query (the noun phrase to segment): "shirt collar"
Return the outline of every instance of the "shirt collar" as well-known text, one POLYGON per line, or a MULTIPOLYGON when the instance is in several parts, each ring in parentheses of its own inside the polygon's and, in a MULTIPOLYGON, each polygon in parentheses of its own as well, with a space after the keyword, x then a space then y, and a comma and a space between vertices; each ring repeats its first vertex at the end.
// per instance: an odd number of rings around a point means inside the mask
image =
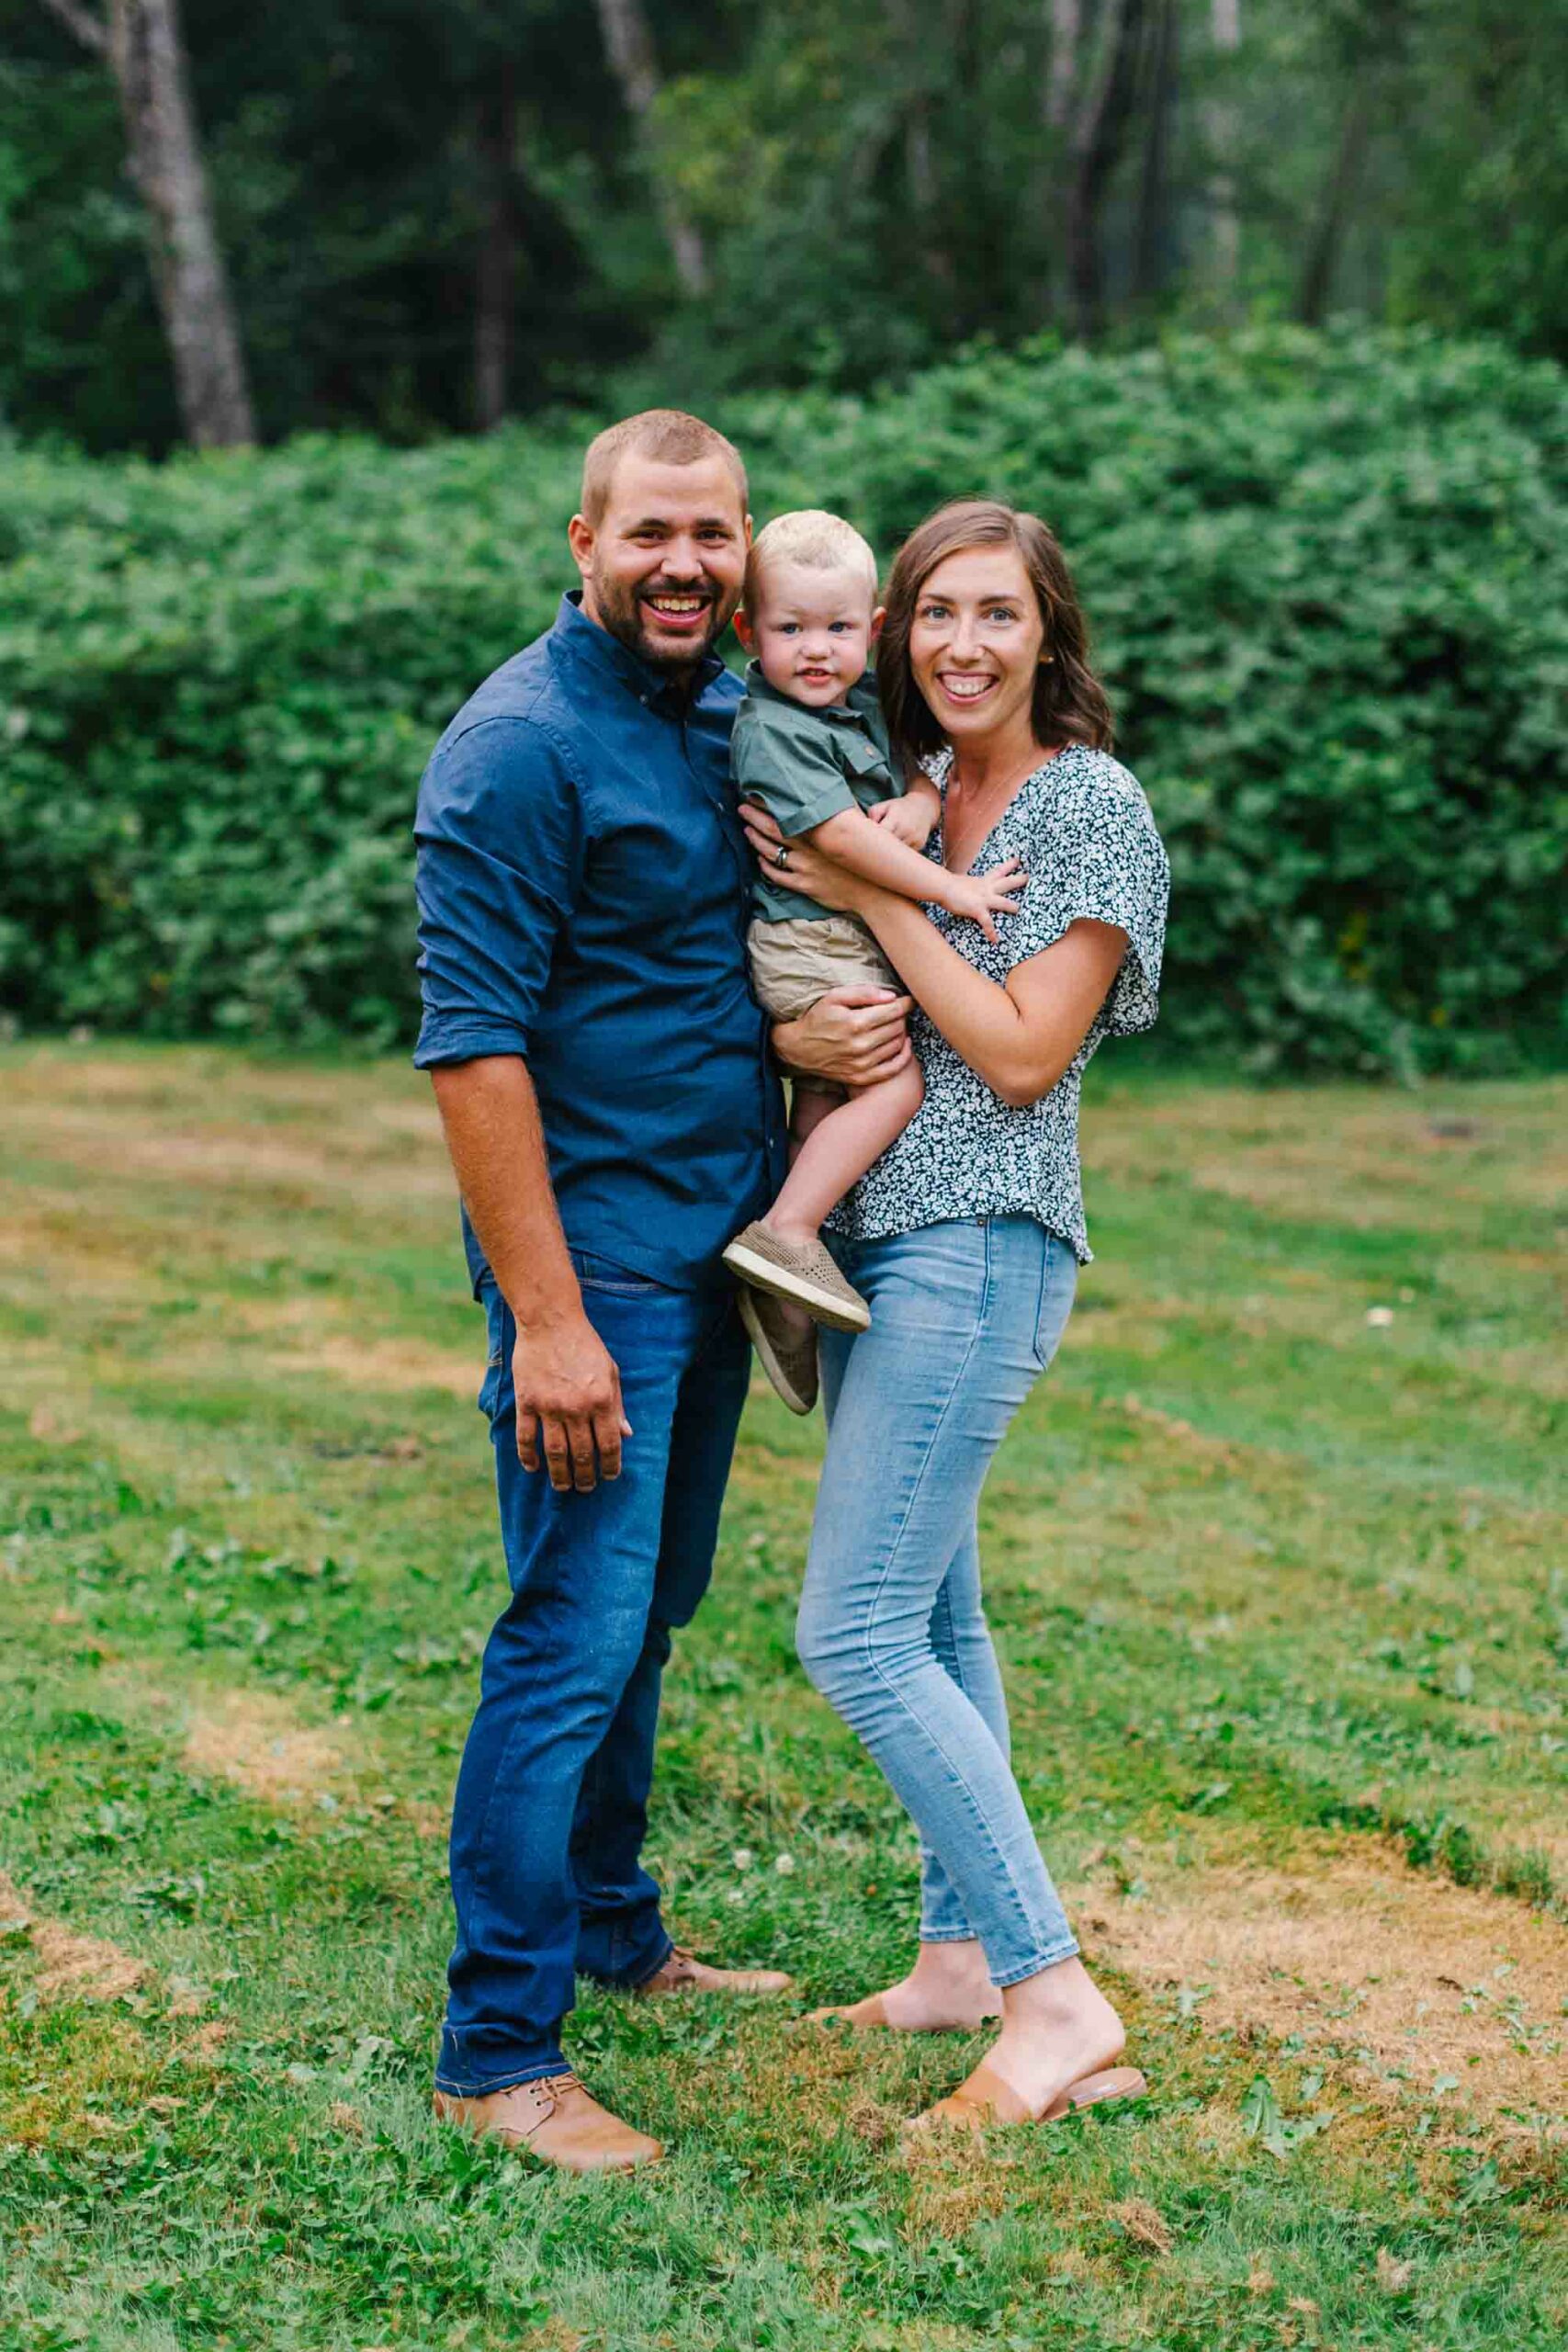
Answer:
MULTIPOLYGON (((622 684, 644 705, 667 704, 679 707, 687 703, 677 680, 669 673, 643 661, 603 627, 587 617, 581 610, 582 592, 575 589, 563 594, 552 635, 571 658, 622 684)), ((692 705, 723 671, 725 666, 718 655, 710 651, 693 672, 690 701, 692 705)))

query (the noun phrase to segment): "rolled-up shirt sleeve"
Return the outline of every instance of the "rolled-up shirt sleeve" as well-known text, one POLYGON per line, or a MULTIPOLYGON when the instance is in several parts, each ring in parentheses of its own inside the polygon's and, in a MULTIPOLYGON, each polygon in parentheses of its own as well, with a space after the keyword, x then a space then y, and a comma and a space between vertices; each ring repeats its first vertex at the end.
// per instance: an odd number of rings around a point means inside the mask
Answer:
POLYGON ((551 733, 533 718, 507 716, 481 719, 437 750, 422 783, 415 825, 423 1020, 413 1061, 422 1069, 491 1056, 526 1054, 558 929, 576 905, 583 870, 584 817, 579 786, 551 733))
POLYGON ((1129 1035, 1149 1028, 1157 1015, 1169 883, 1168 862, 1147 801, 1133 776, 1106 756, 1077 768, 1047 805, 1020 914, 1003 933, 1015 963, 1038 954, 1061 938, 1075 921, 1087 917, 1124 932, 1129 942, 1096 1023, 1100 1034, 1129 1035))

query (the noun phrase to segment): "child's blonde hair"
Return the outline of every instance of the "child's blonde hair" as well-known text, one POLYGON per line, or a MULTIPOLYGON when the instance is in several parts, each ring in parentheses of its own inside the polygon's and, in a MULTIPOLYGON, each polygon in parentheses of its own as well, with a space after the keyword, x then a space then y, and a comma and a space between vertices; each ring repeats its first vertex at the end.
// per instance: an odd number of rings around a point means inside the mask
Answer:
POLYGON ((768 566, 784 561, 822 571, 852 569, 863 571, 872 605, 877 599, 878 570, 875 557, 867 540, 846 520, 823 510, 793 510, 773 519, 755 538, 748 556, 742 601, 748 612, 754 614, 768 566))

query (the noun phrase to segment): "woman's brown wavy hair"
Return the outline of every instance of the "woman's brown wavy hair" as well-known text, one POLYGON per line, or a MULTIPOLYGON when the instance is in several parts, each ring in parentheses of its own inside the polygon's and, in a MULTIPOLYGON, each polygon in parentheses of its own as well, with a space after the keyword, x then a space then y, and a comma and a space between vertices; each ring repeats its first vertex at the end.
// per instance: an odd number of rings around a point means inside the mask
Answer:
POLYGON ((1037 674, 1032 712, 1033 733, 1044 749, 1068 741, 1109 750, 1114 733, 1108 697, 1089 667, 1088 629, 1062 549, 1051 530, 1037 517, 994 500, 959 499, 942 505, 908 536, 895 560, 887 591, 886 620, 876 647, 875 666, 881 700, 896 752, 908 764, 941 747, 944 737, 914 678, 908 652, 912 619, 921 589, 933 570, 950 556, 980 546, 1015 547, 1032 584, 1044 630, 1043 658, 1037 674))

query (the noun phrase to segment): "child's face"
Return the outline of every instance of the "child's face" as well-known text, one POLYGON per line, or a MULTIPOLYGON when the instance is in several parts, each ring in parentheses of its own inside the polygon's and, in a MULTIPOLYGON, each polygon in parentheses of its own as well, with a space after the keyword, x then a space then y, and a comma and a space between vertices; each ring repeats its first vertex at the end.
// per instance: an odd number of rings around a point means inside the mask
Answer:
POLYGON ((761 577, 756 610, 737 615, 737 630, 775 690, 807 707, 823 707, 841 704, 863 674, 884 616, 863 572, 853 566, 826 570, 782 560, 769 566, 761 577))

